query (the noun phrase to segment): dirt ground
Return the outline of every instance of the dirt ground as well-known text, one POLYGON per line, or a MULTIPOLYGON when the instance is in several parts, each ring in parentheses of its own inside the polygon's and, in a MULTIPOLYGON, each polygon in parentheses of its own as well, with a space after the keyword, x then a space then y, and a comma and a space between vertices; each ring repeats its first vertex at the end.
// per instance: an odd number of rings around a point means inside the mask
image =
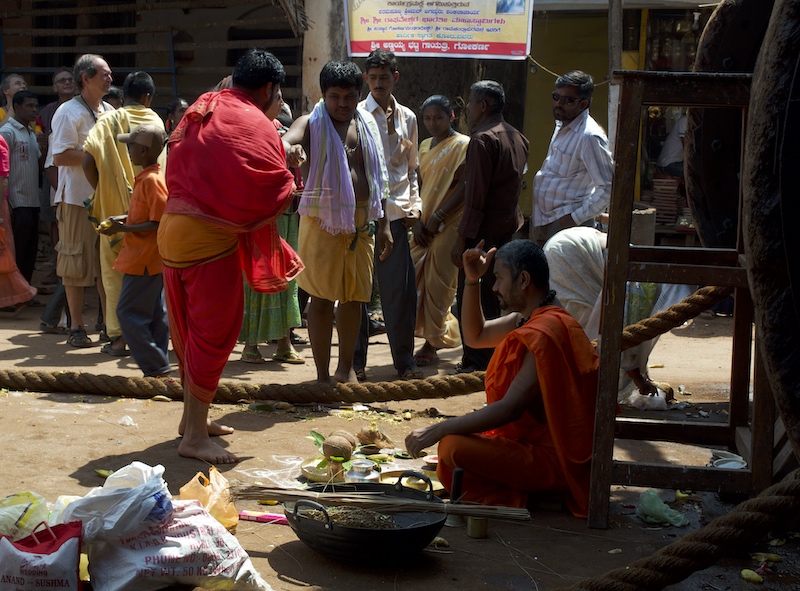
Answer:
MULTIPOLYGON (((450 547, 427 551, 400 563, 373 547, 347 561, 328 560, 304 545, 288 526, 241 522, 236 534, 256 568, 275 590, 370 590, 385 586, 394 590, 491 589, 514 591, 553 589, 624 566, 702 526, 734 506, 710 493, 694 493, 688 502, 674 505, 691 520, 687 528, 653 527, 634 516, 640 488, 613 487, 609 529, 595 530, 561 510, 535 510, 529 523, 490 521, 487 539, 468 538, 464 527, 445 527, 441 533, 450 547)), ((136 460, 152 465, 162 464, 172 494, 206 465, 177 455, 180 402, 122 399, 113 396, 66 395, 4 391, 0 395, 0 427, 3 463, 0 497, 23 490, 35 491, 52 503, 59 494, 82 495, 103 482, 96 469, 116 470, 136 460)), ((228 479, 270 485, 297 486, 301 463, 317 452, 307 437, 312 429, 326 434, 341 427, 353 432, 374 422, 401 446, 406 432, 435 420, 426 410, 433 406, 444 416, 466 413, 483 404, 483 393, 445 399, 395 402, 358 411, 312 405, 274 411, 263 405, 254 410, 248 402, 213 406, 212 417, 237 430, 222 443, 242 459, 237 465, 219 467, 228 479)), ((732 320, 704 315, 662 337, 650 358, 652 378, 683 386, 687 394, 677 398, 689 406, 662 414, 693 415, 697 420, 722 421, 730 371, 732 320), (698 415, 703 408, 711 409, 707 418, 698 415)), ((38 331, 40 309, 28 308, 16 318, 0 317, 0 368, 54 372, 69 370, 98 374, 139 376, 140 372, 130 358, 111 358, 95 348, 76 349, 66 346, 64 337, 38 331)), ((301 366, 269 362, 257 366, 239 361, 241 345, 233 352, 223 380, 259 383, 302 383, 314 379, 314 367, 309 346, 299 347, 308 362, 301 366)), ((668 589, 679 590, 735 591, 753 588, 739 577, 740 569, 757 567, 746 553, 723 561, 668 589)), ((616 457, 654 460, 702 466, 710 459, 709 450, 682 445, 618 442, 616 457)), ((775 552, 785 557, 765 579, 762 589, 800 589, 800 539, 789 537, 783 546, 769 546, 765 537, 749 550, 775 552)), ((385 334, 371 339, 368 375, 374 381, 395 379, 385 334)), ((426 376, 451 373, 461 350, 443 352, 440 364, 424 369, 426 376)), ((674 490, 659 490, 660 498, 671 503, 676 499, 674 490)), ((237 503, 239 510, 258 507, 252 500, 237 503)), ((275 350, 273 345, 261 347, 266 358, 275 350)))

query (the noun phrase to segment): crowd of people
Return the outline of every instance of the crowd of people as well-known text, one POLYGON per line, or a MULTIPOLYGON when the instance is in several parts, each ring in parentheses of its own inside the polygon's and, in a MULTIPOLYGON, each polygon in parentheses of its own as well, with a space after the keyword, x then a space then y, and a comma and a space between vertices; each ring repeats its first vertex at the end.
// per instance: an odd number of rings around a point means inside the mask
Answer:
POLYGON ((434 93, 417 110, 399 103, 393 92, 401 77, 395 55, 385 50, 372 51, 362 69, 352 61, 330 61, 320 72, 321 101, 294 121, 282 97, 284 66, 269 51, 254 49, 243 54, 230 77, 191 104, 179 97, 169 103, 165 122, 151 107, 156 87, 147 72, 132 72, 112 97, 112 69, 101 56, 88 54, 52 75, 57 100, 41 109, 20 75, 9 75, 0 85, 5 102, 0 130, 0 182, 9 189, 2 206, 4 252, 0 261, 0 305, 13 312, 30 303, 40 221, 47 222, 57 254, 57 287, 41 317, 41 331, 63 333, 71 347, 89 347, 104 341, 101 352, 114 356, 132 355, 146 377, 170 376, 168 345, 172 343, 185 393, 179 454, 215 463, 235 463, 238 458, 211 439, 233 431, 207 417, 222 371, 237 342, 244 342, 243 362, 264 363, 259 344, 276 340, 275 362, 304 363, 293 330, 306 320, 319 383, 365 381, 371 324, 367 306, 378 293, 394 367, 400 379, 422 378, 421 366, 438 363, 438 350, 463 346, 459 372, 486 371, 487 407, 409 434, 405 444, 413 456, 439 442, 441 477, 446 484, 454 467, 465 468, 464 495, 466 500, 521 506, 531 491, 563 491, 575 515, 586 514, 598 358, 579 322, 557 304, 543 245, 564 229, 591 225, 609 204, 612 161, 605 133, 589 114, 594 81, 577 69, 557 78, 552 96, 555 127, 546 158, 533 182, 532 240, 513 240, 525 221, 519 204, 530 141, 503 118, 507 100, 502 85, 489 79, 472 83, 466 105, 470 136, 454 130, 455 113, 448 97, 434 93), (87 334, 83 303, 86 287, 96 285, 102 307, 95 340, 87 334), (336 367, 330 371, 334 326, 339 334, 336 367), (429 137, 419 143, 418 113, 429 137), (414 337, 425 340, 415 352, 414 337))

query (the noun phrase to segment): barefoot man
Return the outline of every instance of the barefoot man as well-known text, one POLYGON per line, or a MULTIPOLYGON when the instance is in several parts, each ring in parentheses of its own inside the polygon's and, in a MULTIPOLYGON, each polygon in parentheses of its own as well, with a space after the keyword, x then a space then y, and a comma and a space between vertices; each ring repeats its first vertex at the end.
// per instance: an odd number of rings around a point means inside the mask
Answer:
POLYGON ((164 261, 164 277, 172 342, 178 358, 184 392, 184 413, 178 430, 183 436, 178 449, 180 454, 216 464, 237 462, 237 458, 208 437, 232 433, 232 429, 208 420, 208 414, 221 374, 240 332, 243 314, 242 270, 255 291, 277 292, 286 288, 288 281, 303 269, 301 261, 278 234, 275 221, 290 203, 294 186, 280 138, 265 114, 276 101, 281 102, 280 87, 286 76, 281 62, 266 50, 251 49, 236 63, 230 89, 203 94, 188 110, 169 140, 171 144, 166 174, 169 197, 158 231, 158 247, 164 261))
POLYGON ((357 110, 363 79, 359 66, 349 62, 328 62, 319 74, 323 98, 310 115, 300 117, 282 138, 288 149, 288 165, 301 165, 305 186, 298 211, 301 216, 298 245, 299 255, 309 266, 298 279, 298 286, 312 296, 308 312, 308 328, 319 382, 356 382, 353 357, 361 319, 361 305, 371 297, 375 240, 369 221, 379 219, 377 237, 381 261, 390 255, 392 248, 391 232, 383 214, 383 205, 388 195, 388 181, 380 134, 374 119, 368 112, 357 110), (336 325, 339 336, 339 357, 336 371, 331 379, 329 368, 334 317, 334 304, 337 300, 336 325))

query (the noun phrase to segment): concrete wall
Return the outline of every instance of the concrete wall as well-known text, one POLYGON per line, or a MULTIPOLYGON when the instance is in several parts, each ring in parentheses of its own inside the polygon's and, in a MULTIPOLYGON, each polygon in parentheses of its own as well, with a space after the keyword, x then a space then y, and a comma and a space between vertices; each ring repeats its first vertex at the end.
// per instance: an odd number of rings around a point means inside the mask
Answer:
MULTIPOLYGON (((608 122, 608 85, 603 83, 607 75, 608 68, 607 13, 549 13, 536 15, 533 24, 531 54, 544 67, 559 75, 573 69, 580 69, 592 75, 596 85, 590 111, 594 119, 607 130, 608 122)), ((524 103, 525 117, 523 132, 531 144, 527 173, 525 177, 526 187, 520 199, 520 205, 526 216, 530 216, 532 204, 532 180, 544 160, 555 123, 552 114, 552 95, 556 76, 538 67, 534 72, 529 67, 527 74, 527 84, 524 103)))
POLYGON ((304 37, 303 54, 303 61, 302 108, 303 112, 309 112, 320 99, 319 74, 323 66, 331 60, 347 60, 347 49, 343 2, 339 0, 331 0, 327 2, 320 0, 311 0, 306 2, 305 8, 309 23, 309 28, 304 37))

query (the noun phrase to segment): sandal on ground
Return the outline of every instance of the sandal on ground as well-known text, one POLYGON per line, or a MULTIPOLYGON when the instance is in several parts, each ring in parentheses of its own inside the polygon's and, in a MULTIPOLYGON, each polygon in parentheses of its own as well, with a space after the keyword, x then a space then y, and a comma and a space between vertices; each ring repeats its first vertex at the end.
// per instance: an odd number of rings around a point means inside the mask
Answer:
POLYGON ((241 356, 241 361, 247 363, 256 364, 260 364, 265 363, 265 360, 261 353, 257 351, 253 352, 248 351, 244 351, 241 356))
POLYGON ((101 347, 101 352, 109 355, 115 357, 124 357, 130 355, 130 351, 125 348, 121 349, 117 349, 113 347, 113 341, 107 343, 101 347))
POLYGON ((436 352, 431 353, 419 353, 415 354, 413 358, 416 365, 420 367, 426 366, 438 362, 439 358, 436 352))
POLYGON ((355 369, 353 370, 356 377, 359 383, 367 381, 367 375, 365 369, 361 368, 363 369, 355 369))
POLYGON ((272 357, 273 360, 279 362, 283 362, 291 364, 305 364, 305 359, 300 356, 296 351, 290 350, 286 350, 284 351, 279 351, 273 354, 272 357))
POLYGON ((68 329, 64 327, 50 325, 44 322, 40 322, 39 328, 41 332, 49 334, 65 335, 69 333, 68 329))
POLYGON ((470 365, 465 365, 460 362, 455 365, 455 374, 470 373, 476 372, 477 371, 481 371, 477 367, 470 365))
POLYGON ((422 379, 424 376, 422 370, 415 366, 414 366, 398 371, 398 376, 403 379, 407 380, 412 379, 422 379))
POLYGON ((94 344, 87 334, 85 330, 80 328, 69 331, 68 344, 74 347, 84 348, 94 346, 94 344))
POLYGON ((306 338, 296 334, 292 330, 290 333, 290 340, 292 345, 305 345, 309 344, 309 340, 306 338))

